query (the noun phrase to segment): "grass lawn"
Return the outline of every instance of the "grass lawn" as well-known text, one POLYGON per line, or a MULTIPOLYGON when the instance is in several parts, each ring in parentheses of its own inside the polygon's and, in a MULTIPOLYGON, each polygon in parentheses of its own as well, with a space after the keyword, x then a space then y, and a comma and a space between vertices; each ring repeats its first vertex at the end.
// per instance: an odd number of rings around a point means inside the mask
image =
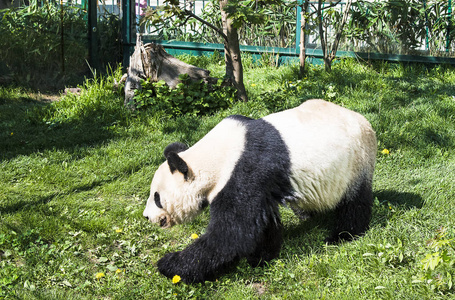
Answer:
MULTIPOLYGON (((231 108, 219 111, 210 116, 195 117, 189 116, 173 117, 145 112, 131 113, 124 109, 122 96, 113 89, 113 77, 120 77, 119 71, 108 77, 97 77, 84 83, 81 95, 66 95, 59 101, 45 102, 45 97, 21 88, 0 87, 0 298, 23 299, 316 299, 446 299, 454 297, 455 263, 455 76, 455 68, 443 66, 429 68, 419 65, 407 66, 383 63, 368 64, 345 59, 334 65, 331 74, 324 73, 323 67, 309 65, 307 78, 297 80, 297 66, 270 67, 246 65, 245 81, 251 101, 247 103, 235 103, 231 108), (195 285, 176 284, 159 274, 154 264, 165 253, 182 249, 192 242, 191 234, 203 234, 209 219, 209 210, 205 211, 192 222, 165 230, 147 222, 142 216, 154 172, 163 159, 162 151, 168 143, 179 141, 192 145, 227 115, 238 114, 257 117, 295 106, 309 98, 323 98, 364 114, 378 134, 378 152, 374 183, 374 207, 371 228, 364 237, 349 243, 327 247, 323 241, 329 231, 330 213, 302 222, 288 209, 281 208, 284 227, 284 244, 279 257, 263 268, 252 268, 243 260, 233 272, 214 281, 195 285)), ((224 74, 221 65, 204 63, 216 77, 224 74)))

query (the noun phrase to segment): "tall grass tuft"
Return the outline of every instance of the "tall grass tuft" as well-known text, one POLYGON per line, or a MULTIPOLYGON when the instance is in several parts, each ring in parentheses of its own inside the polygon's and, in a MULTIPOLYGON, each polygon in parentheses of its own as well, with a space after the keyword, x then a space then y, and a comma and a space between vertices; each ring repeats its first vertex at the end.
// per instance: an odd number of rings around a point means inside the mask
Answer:
POLYGON ((43 121, 52 126, 56 126, 69 123, 77 125, 82 124, 88 120, 91 122, 99 122, 103 123, 118 122, 125 120, 127 112, 123 105, 123 101, 122 96, 116 85, 115 81, 119 81, 122 75, 122 68, 120 67, 115 69, 111 69, 107 75, 100 75, 95 71, 93 71, 93 76, 85 81, 82 85, 78 86, 80 92, 76 93, 69 92, 61 97, 60 101, 53 102, 50 106, 43 111, 43 121))

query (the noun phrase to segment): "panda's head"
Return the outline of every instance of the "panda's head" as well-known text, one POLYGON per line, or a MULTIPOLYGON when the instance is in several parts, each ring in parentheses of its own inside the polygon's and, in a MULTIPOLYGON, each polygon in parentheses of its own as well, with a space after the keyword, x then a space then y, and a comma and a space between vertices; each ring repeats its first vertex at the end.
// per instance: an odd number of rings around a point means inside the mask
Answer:
POLYGON ((157 223, 162 227, 169 227, 192 219, 200 210, 201 204, 206 202, 202 192, 194 177, 193 172, 186 162, 180 156, 181 152, 187 151, 187 146, 181 143, 173 143, 166 147, 164 154, 166 161, 156 171, 152 181, 150 193, 143 216, 153 223, 157 223))

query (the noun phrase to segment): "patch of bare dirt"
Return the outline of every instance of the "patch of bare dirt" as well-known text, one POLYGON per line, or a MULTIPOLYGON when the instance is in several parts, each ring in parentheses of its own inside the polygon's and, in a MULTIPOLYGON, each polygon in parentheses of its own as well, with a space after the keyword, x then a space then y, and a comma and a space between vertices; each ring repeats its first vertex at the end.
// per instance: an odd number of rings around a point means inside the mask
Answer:
POLYGON ((259 295, 257 296, 262 296, 266 291, 267 289, 264 283, 260 283, 258 282, 256 283, 252 283, 251 286, 254 291, 259 295))
POLYGON ((31 99, 39 102, 48 103, 59 101, 61 97, 61 94, 50 94, 44 93, 37 92, 39 93, 30 93, 29 96, 31 99))

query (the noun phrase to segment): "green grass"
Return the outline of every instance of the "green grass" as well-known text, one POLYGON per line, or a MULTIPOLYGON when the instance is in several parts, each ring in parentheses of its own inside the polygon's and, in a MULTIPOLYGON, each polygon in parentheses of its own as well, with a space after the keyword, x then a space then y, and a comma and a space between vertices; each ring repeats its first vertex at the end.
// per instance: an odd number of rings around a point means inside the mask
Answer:
MULTIPOLYGON (((66 95, 61 101, 46 103, 21 88, 0 88, 0 297, 26 299, 255 299, 260 297, 266 299, 446 299, 452 297, 455 256, 455 193, 453 187, 455 180, 455 69, 444 66, 431 68, 381 63, 371 65, 345 60, 334 65, 332 74, 325 73, 322 67, 309 66, 307 78, 298 81, 296 65, 277 68, 248 66, 245 73, 245 81, 251 100, 210 116, 171 118, 163 114, 153 115, 143 112, 133 114, 123 109, 121 95, 112 89, 113 80, 119 73, 86 81, 81 96, 66 95), (168 143, 178 140, 192 145, 228 114, 241 114, 257 117, 297 105, 308 98, 324 98, 359 112, 370 120, 378 135, 378 157, 374 183, 375 201, 371 228, 365 236, 353 242, 329 247, 322 242, 329 230, 330 213, 301 223, 288 209, 281 208, 284 225, 284 243, 280 256, 265 267, 252 269, 243 260, 234 271, 213 282, 196 285, 175 284, 158 273, 154 263, 167 252, 184 249, 190 242, 192 233, 203 234, 209 219, 208 209, 191 223, 164 230, 143 220, 142 215, 154 171, 163 160, 162 151, 168 143), (386 147, 390 154, 380 153, 386 147), (97 273, 103 273, 104 277, 96 278, 97 273)), ((197 60, 216 74, 221 74, 219 63, 197 60)))

